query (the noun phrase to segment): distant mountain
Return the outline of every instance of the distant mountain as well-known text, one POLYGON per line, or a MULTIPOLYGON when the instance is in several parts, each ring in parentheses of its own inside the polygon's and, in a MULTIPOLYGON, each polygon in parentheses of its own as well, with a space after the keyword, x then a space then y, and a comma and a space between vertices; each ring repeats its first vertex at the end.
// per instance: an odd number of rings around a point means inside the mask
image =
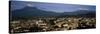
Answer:
POLYGON ((74 16, 72 15, 77 16, 84 16, 82 15, 87 16, 88 15, 95 16, 96 11, 95 13, 95 11, 85 10, 79 10, 72 12, 70 12, 58 13, 50 11, 47 11, 41 10, 35 7, 24 7, 24 8, 17 10, 11 11, 11 16, 18 17, 22 16, 20 17, 24 17, 28 16, 26 17, 39 16, 74 16))
POLYGON ((12 16, 32 16, 30 17, 35 16, 58 16, 58 13, 47 11, 42 10, 38 9, 35 7, 24 7, 23 9, 11 11, 12 16))
POLYGON ((82 16, 91 17, 95 17, 96 15, 96 11, 86 10, 76 10, 78 11, 70 12, 65 12, 60 15, 65 16, 82 16))
POLYGON ((95 11, 85 10, 76 10, 78 11, 70 12, 65 12, 61 14, 64 15, 75 15, 86 14, 91 13, 95 13, 95 11))

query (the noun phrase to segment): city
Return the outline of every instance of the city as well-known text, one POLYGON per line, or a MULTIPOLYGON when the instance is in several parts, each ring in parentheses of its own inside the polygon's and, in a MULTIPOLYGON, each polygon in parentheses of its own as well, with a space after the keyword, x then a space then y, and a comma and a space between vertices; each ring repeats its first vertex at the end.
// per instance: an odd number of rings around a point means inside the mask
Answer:
POLYGON ((10 33, 19 33, 32 32, 41 32, 54 31, 61 31, 68 30, 79 29, 83 29, 96 28, 96 18, 92 17, 91 18, 89 17, 90 18, 86 17, 61 17, 63 18, 59 17, 61 18, 49 17, 46 17, 42 18, 31 19, 23 20, 15 20, 10 22, 10 33))

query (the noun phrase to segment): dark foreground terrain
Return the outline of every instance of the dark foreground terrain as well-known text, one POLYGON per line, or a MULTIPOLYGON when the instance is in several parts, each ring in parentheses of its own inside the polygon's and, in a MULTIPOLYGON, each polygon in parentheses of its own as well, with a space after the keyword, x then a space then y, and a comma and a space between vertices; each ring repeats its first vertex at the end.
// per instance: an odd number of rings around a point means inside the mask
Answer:
POLYGON ((20 33, 33 32, 41 32, 54 31, 61 31, 65 30, 68 31, 66 30, 80 29, 87 29, 96 28, 96 18, 94 17, 61 17, 57 18, 53 17, 43 17, 39 18, 26 19, 12 20, 10 21, 9 30, 10 33, 20 33))

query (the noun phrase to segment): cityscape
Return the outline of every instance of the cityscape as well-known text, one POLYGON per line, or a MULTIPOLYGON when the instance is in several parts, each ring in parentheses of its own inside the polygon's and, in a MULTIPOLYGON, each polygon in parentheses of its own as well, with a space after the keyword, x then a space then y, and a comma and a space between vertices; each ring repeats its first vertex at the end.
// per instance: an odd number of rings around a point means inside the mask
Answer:
POLYGON ((58 31, 66 31, 71 30, 86 29, 95 29, 96 27, 96 13, 95 9, 96 11, 96 6, 86 5, 82 5, 68 4, 53 3, 47 3, 39 2, 35 2, 21 1, 9 1, 10 11, 9 10, 10 14, 10 15, 9 19, 10 17, 9 22, 9 32, 12 34, 17 33, 21 33, 36 32, 43 32, 58 31))
POLYGON ((94 18, 78 17, 71 17, 59 18, 55 18, 51 17, 53 18, 41 18, 33 19, 25 20, 21 20, 11 21, 10 24, 10 32, 13 33, 19 33, 32 32, 40 32, 53 31, 60 31, 67 30, 65 31, 69 30, 78 29, 83 29, 96 28, 96 19, 94 18))

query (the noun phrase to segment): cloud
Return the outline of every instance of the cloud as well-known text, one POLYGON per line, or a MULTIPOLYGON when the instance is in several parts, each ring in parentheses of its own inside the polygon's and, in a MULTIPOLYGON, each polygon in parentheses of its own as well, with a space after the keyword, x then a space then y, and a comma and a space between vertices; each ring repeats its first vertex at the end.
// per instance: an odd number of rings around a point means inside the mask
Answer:
POLYGON ((87 8, 77 8, 80 10, 90 10, 87 8))
POLYGON ((28 6, 32 6, 34 5, 28 4, 26 5, 28 6))

